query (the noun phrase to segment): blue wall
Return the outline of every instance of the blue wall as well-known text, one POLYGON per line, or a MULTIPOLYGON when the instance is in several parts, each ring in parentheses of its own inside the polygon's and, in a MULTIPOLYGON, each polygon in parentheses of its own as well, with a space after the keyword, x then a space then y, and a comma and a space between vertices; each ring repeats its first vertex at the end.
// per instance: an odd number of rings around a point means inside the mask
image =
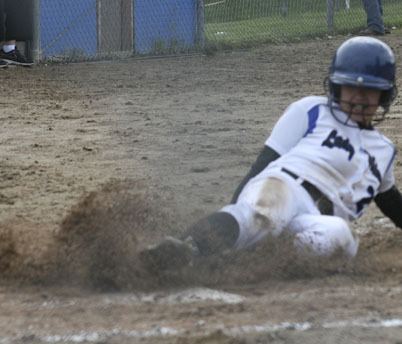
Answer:
MULTIPOLYGON (((43 58, 60 55, 78 58, 82 55, 87 56, 95 56, 97 52, 97 11, 96 0, 40 0, 40 45, 43 58)), ((196 7, 196 0, 134 0, 134 41, 135 53, 159 53, 172 51, 176 52, 194 47, 196 39, 196 22, 197 18, 196 7)))
POLYGON ((196 0, 135 0, 134 14, 135 26, 134 34, 135 36, 135 53, 150 53, 169 50, 177 50, 190 48, 194 46, 196 38, 196 0))
POLYGON ((40 5, 40 44, 43 56, 66 55, 71 55, 76 56, 81 54, 90 55, 95 55, 97 50, 97 25, 96 0, 41 0, 40 5))

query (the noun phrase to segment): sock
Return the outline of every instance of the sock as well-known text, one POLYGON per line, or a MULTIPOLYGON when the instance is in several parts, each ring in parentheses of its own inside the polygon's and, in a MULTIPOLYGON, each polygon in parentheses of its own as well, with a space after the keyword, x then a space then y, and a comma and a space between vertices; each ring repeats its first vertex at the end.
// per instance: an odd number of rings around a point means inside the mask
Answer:
POLYGON ((15 50, 16 47, 15 44, 11 44, 9 45, 3 45, 3 51, 6 53, 8 53, 14 50, 15 50))
POLYGON ((237 240, 240 231, 239 229, 239 225, 236 220, 231 214, 223 212, 216 212, 202 219, 189 228, 185 233, 185 237, 190 236, 195 243, 201 255, 205 255, 216 254, 228 249, 232 249, 237 240))

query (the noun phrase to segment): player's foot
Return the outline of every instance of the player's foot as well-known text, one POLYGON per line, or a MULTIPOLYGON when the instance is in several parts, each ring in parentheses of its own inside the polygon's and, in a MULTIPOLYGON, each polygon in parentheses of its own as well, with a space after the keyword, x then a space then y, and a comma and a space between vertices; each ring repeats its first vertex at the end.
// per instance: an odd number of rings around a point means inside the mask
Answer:
POLYGON ((162 271, 179 269, 191 265, 195 257, 199 254, 198 250, 191 237, 183 241, 172 237, 167 236, 163 241, 158 244, 150 246, 139 254, 139 257, 142 263, 149 269, 162 271))
POLYGON ((17 49, 15 49, 7 53, 2 49, 0 49, 0 60, 7 63, 11 65, 30 66, 34 65, 33 64, 30 60, 29 62, 26 57, 17 49))
POLYGON ((7 68, 8 67, 8 63, 4 61, 0 60, 0 68, 7 68))

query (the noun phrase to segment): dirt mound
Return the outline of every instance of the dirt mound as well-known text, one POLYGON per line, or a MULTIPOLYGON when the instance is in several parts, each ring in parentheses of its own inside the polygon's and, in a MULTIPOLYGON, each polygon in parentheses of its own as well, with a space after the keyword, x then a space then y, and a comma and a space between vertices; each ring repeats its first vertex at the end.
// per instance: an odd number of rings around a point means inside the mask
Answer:
POLYGON ((54 284, 75 284, 102 290, 126 290, 174 287, 186 285, 219 285, 261 283, 270 280, 282 280, 326 277, 338 274, 375 279, 393 277, 397 274, 402 276, 402 256, 400 249, 402 242, 402 232, 397 229, 377 232, 371 229, 361 239, 361 248, 355 260, 349 262, 340 257, 332 257, 328 259, 307 259, 296 255, 290 238, 282 238, 274 240, 266 240, 253 249, 240 252, 226 252, 218 256, 196 260, 192 266, 169 272, 161 271, 157 267, 151 271, 143 266, 138 257, 138 253, 148 245, 156 242, 166 235, 174 235, 178 233, 180 219, 176 218, 171 199, 167 202, 157 190, 140 181, 114 181, 106 184, 100 190, 84 195, 65 217, 56 233, 39 229, 25 224, 0 227, 0 268, 3 278, 16 278, 25 282, 42 282, 54 284))

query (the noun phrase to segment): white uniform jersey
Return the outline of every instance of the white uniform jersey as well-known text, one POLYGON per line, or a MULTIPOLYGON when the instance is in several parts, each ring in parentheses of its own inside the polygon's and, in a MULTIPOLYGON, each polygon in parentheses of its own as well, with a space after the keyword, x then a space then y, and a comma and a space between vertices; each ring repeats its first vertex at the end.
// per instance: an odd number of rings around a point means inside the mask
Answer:
POLYGON ((362 129, 352 122, 345 113, 335 109, 331 111, 326 97, 309 96, 293 103, 286 110, 273 129, 271 134, 265 143, 282 156, 270 164, 261 174, 265 173, 272 168, 285 168, 314 185, 334 203, 335 214, 346 219, 353 219, 361 216, 365 208, 377 194, 388 190, 394 185, 393 164, 396 151, 391 141, 374 129, 362 129), (345 125, 346 122, 355 126, 345 125))

